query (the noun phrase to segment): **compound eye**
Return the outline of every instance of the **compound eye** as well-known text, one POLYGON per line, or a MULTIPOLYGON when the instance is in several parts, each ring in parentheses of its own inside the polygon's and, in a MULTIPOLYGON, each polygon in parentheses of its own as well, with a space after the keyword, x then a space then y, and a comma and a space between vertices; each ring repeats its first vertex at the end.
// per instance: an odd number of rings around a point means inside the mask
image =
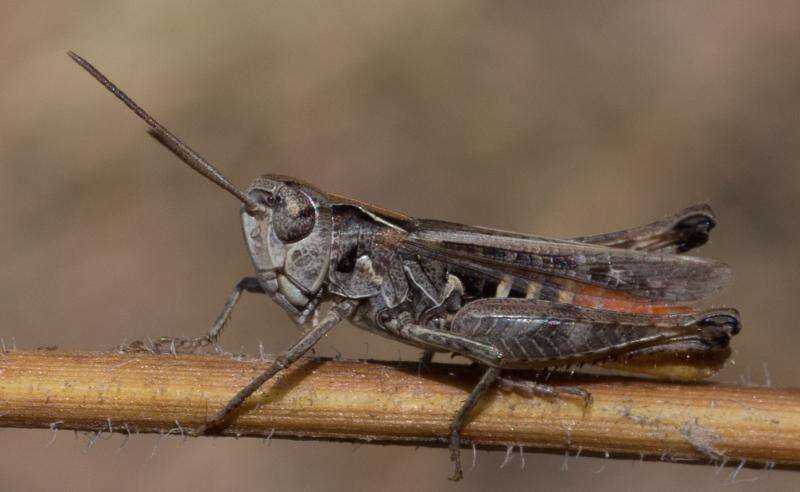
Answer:
POLYGON ((277 194, 273 193, 268 193, 270 194, 266 194, 266 198, 264 198, 264 202, 268 207, 273 209, 277 207, 278 206, 281 199, 280 198, 277 194))
POLYGON ((268 204, 273 210, 273 227, 278 238, 285 243, 297 242, 309 235, 314 227, 316 219, 316 211, 310 198, 301 191, 288 185, 281 187, 278 191, 267 198, 268 204))

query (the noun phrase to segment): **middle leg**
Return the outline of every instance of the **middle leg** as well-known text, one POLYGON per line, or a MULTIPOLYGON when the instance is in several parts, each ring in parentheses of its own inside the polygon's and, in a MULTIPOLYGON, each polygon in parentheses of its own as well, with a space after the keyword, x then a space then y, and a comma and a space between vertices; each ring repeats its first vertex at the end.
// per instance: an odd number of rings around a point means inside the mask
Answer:
POLYGON ((493 367, 489 367, 463 403, 451 422, 449 430, 450 434, 449 446, 453 468, 453 473, 449 480, 459 481, 463 476, 461 461, 461 438, 460 433, 466 423, 469 413, 486 393, 491 389, 500 373, 500 369, 493 367))

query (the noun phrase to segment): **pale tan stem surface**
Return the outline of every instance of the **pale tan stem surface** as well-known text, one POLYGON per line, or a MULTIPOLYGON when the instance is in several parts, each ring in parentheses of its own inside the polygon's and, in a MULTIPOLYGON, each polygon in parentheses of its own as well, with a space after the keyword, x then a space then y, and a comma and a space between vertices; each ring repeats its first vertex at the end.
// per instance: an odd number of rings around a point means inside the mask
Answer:
MULTIPOLYGON (((496 391, 478 407, 480 412, 464 430, 465 441, 485 445, 517 444, 536 449, 569 449, 590 452, 676 458, 724 458, 729 460, 796 465, 800 464, 800 390, 711 384, 667 384, 618 378, 586 376, 567 380, 567 384, 581 386, 592 393, 595 403, 585 410, 578 399, 545 400, 496 391)), ((268 364, 263 361, 206 356, 18 351, 0 354, 0 426, 73 429, 94 431, 179 433, 199 425, 268 364)), ((450 420, 478 375, 462 366, 434 365, 420 377, 415 363, 400 364, 303 360, 258 391, 240 415, 222 434, 247 435, 442 443, 450 420)))

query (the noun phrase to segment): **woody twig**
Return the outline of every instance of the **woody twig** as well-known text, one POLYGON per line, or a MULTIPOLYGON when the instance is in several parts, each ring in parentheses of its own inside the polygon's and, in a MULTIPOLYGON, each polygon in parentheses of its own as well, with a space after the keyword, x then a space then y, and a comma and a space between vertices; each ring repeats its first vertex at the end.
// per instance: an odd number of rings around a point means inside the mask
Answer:
MULTIPOLYGON (((482 403, 463 433, 465 444, 490 445, 520 445, 530 449, 583 451, 612 456, 631 456, 788 465, 800 465, 800 390, 714 384, 674 384, 604 376, 575 376, 563 382, 590 390, 595 402, 586 409, 578 398, 541 399, 496 390, 482 403)), ((269 361, 215 356, 15 351, 0 353, 0 427, 57 428, 91 431, 182 433, 201 424, 267 365, 269 361)), ((450 420, 479 375, 465 366, 434 364, 420 373, 417 363, 349 362, 306 358, 265 385, 218 433, 222 435, 334 439, 442 445, 446 440, 450 420)))

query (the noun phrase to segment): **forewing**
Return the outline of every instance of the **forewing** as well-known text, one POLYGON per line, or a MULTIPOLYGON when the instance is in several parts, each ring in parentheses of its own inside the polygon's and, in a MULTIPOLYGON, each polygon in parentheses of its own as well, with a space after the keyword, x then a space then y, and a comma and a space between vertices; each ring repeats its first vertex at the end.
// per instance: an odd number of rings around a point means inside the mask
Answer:
POLYGON ((564 279, 582 284, 626 294, 646 300, 667 303, 691 303, 707 297, 720 289, 730 277, 729 267, 717 261, 666 253, 624 249, 566 240, 549 239, 432 220, 418 220, 409 232, 402 246, 408 253, 432 257, 457 269, 470 271, 500 280, 510 279, 516 282, 541 282, 542 278, 564 279))

